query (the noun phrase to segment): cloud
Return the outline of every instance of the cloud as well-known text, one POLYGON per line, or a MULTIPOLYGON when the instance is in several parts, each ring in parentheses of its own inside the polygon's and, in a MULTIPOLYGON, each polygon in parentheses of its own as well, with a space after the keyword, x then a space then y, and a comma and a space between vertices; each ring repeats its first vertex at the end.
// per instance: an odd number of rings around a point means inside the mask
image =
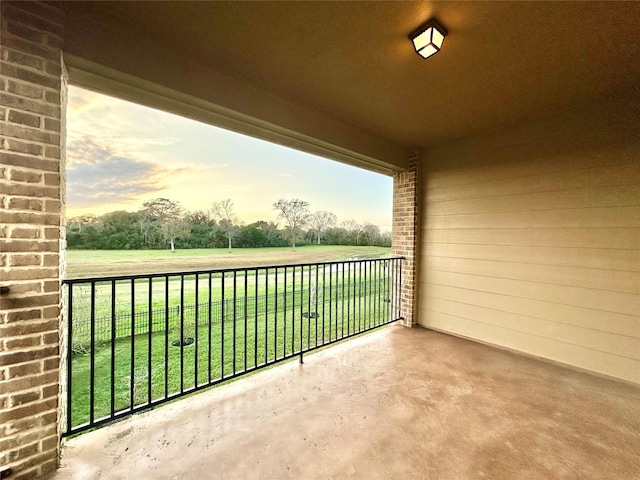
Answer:
POLYGON ((152 162, 115 154, 110 147, 89 136, 75 135, 67 145, 68 162, 67 167, 67 200, 70 207, 80 207, 97 206, 108 203, 126 203, 134 201, 143 195, 160 191, 166 188, 165 181, 170 175, 174 175, 178 170, 167 170, 152 162))

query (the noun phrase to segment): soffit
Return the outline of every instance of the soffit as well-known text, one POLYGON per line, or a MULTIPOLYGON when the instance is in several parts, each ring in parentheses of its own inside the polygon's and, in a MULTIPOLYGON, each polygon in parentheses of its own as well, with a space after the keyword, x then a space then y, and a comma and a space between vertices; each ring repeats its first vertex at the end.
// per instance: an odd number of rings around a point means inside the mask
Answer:
POLYGON ((518 121, 535 118, 600 96, 621 95, 637 102, 640 61, 640 3, 608 2, 205 2, 67 2, 66 10, 136 31, 166 49, 214 69, 219 69, 301 104, 318 109, 379 138, 409 147, 422 147, 518 121), (427 60, 419 58, 406 35, 431 16, 436 16, 449 30, 442 52, 427 60))

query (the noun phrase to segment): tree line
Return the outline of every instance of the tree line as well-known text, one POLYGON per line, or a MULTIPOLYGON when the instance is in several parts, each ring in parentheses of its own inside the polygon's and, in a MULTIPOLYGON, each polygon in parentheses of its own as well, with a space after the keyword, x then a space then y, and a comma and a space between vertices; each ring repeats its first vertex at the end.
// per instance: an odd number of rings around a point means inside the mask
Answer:
POLYGON ((370 223, 361 224, 352 220, 347 220, 338 224, 337 218, 333 213, 324 211, 310 211, 308 202, 298 199, 280 199, 272 205, 278 213, 278 221, 261 221, 245 224, 235 215, 233 202, 229 199, 213 203, 210 210, 186 211, 179 202, 164 198, 157 198, 143 203, 142 208, 135 212, 115 211, 100 215, 80 215, 67 220, 67 247, 81 249, 149 249, 228 248, 229 252, 233 248, 280 247, 290 245, 295 252, 296 246, 311 244, 391 246, 391 235, 387 232, 381 232, 378 226, 370 223))

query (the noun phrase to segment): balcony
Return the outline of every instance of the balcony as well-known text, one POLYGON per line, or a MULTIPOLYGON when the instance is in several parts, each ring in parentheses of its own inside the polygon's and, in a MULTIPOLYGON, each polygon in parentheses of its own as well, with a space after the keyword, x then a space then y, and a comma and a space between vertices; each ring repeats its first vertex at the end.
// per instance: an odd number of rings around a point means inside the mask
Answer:
POLYGON ((174 399, 295 357, 302 363, 304 354, 339 341, 400 320, 401 258, 385 258, 157 274, 132 275, 65 280, 68 354, 66 360, 66 436, 94 428, 174 399))
POLYGON ((49 479, 108 478, 415 478, 449 479, 504 478, 637 478, 640 473, 640 413, 639 388, 421 328, 411 329, 391 326, 304 357, 305 363, 292 362, 127 419, 113 425, 67 440, 63 453, 62 468, 49 479))

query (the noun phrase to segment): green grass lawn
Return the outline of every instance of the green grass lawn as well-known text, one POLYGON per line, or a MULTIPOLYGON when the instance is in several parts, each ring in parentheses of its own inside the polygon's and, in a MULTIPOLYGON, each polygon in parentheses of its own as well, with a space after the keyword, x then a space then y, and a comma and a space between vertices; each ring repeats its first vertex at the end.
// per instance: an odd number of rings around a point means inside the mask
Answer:
POLYGON ((230 253, 225 249, 191 249, 177 250, 173 253, 169 250, 67 250, 66 255, 67 260, 66 275, 70 278, 146 273, 187 271, 256 266, 308 263, 345 260, 351 258, 379 258, 390 255, 391 249, 386 247, 319 245, 299 246, 294 253, 290 247, 279 247, 235 249, 230 253))

